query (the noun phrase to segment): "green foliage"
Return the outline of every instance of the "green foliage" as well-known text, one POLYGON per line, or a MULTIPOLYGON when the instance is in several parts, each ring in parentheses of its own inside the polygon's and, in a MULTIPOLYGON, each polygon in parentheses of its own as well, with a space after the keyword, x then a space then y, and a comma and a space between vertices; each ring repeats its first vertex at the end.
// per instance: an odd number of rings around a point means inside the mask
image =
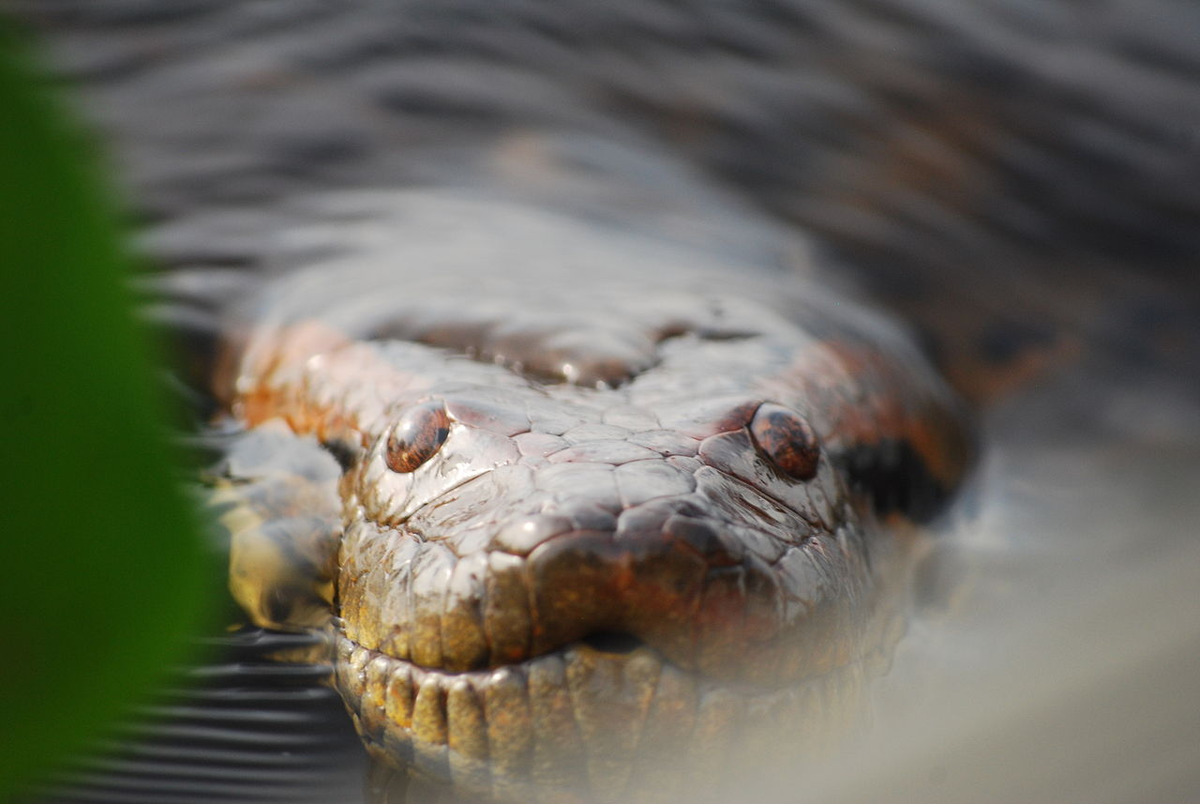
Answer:
POLYGON ((86 158, 79 133, 36 79, 11 31, 0 22, 0 343, 3 347, 1 488, 3 533, 0 537, 0 609, 4 616, 0 677, 0 797, 76 750, 108 721, 152 689, 168 663, 180 660, 186 634, 196 632, 206 580, 213 570, 178 482, 179 473, 166 442, 166 418, 146 332, 135 322, 127 284, 128 268, 111 203, 86 158))

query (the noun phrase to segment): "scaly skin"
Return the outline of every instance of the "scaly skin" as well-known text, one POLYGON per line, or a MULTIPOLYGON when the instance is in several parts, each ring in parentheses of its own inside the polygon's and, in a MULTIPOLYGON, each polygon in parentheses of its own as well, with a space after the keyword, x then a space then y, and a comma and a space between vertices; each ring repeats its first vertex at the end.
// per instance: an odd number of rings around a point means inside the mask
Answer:
POLYGON ((234 592, 260 624, 281 627, 319 625, 323 603, 332 602, 338 685, 369 747, 385 761, 453 782, 461 790, 514 800, 581 785, 604 798, 646 790, 638 759, 667 743, 692 756, 717 733, 729 738, 743 709, 787 710, 802 724, 816 689, 838 690, 861 677, 866 660, 888 655, 896 630, 892 605, 906 544, 885 526, 930 516, 958 484, 970 461, 969 436, 955 399, 896 330, 792 273, 592 230, 559 215, 435 194, 394 198, 394 213, 363 228, 389 233, 377 252, 321 261, 270 286, 254 309, 236 364, 230 410, 247 429, 268 427, 279 438, 313 438, 339 458, 341 472, 324 477, 325 536, 268 536, 252 528, 235 535, 234 592), (452 243, 468 229, 477 238, 501 231, 511 248, 502 275, 444 245, 429 262, 416 259, 423 230, 452 243), (553 231, 585 253, 569 273, 539 259, 553 231), (263 587, 289 549, 320 571, 263 587), (400 243, 409 257, 402 263, 385 258, 400 243))

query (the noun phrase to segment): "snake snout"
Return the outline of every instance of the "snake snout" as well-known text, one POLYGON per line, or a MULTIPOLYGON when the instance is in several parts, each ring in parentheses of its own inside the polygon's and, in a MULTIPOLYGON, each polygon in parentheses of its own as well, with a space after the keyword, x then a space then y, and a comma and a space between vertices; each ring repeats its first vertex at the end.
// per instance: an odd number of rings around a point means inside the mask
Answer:
POLYGON ((832 658, 819 656, 818 646, 835 644, 832 633, 842 629, 845 590, 824 582, 842 555, 833 536, 813 552, 798 547, 771 563, 749 551, 735 551, 726 544, 734 538, 730 524, 702 516, 687 500, 664 500, 638 513, 636 528, 623 517, 614 531, 568 532, 539 546, 526 558, 531 594, 531 655, 540 655, 580 641, 606 653, 626 653, 644 645, 680 668, 715 678, 771 684, 807 674, 832 658))
POLYGON ((679 668, 714 678, 771 684, 804 676, 831 663, 820 656, 832 633, 851 635, 841 620, 863 576, 855 525, 834 515, 837 484, 829 483, 824 461, 816 480, 787 479, 765 466, 759 448, 743 428, 695 438, 694 454, 661 454, 617 436, 617 427, 576 427, 574 445, 494 467, 429 498, 408 517, 396 522, 363 520, 346 529, 340 583, 342 617, 349 639, 422 667, 458 672, 512 665, 583 643, 617 654, 642 645, 679 668))

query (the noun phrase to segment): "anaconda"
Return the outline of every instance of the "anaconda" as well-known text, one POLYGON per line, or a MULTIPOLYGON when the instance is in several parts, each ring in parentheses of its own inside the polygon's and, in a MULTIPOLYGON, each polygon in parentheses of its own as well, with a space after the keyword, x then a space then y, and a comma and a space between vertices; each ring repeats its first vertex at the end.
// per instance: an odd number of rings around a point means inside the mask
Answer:
POLYGON ((371 749, 384 761, 504 799, 577 790, 609 798, 654 791, 659 748, 676 742, 699 778, 771 752, 740 739, 742 723, 824 723, 811 712, 849 709, 857 674, 888 656, 908 586, 904 519, 931 516, 960 481, 972 448, 958 403, 902 330, 858 306, 853 284, 920 325, 927 347, 961 393, 979 402, 1102 345, 1155 342, 1161 318, 1123 296, 1139 276, 1167 286, 1194 266, 1196 189, 1180 177, 1178 122, 1195 119, 1194 60, 1176 37, 1116 4, 1075 51, 1073 6, 1037 13, 1014 4, 957 11, 907 4, 754 3, 736 13, 706 4, 643 3, 613 10, 461 4, 369 5, 341 15, 319 3, 295 5, 282 17, 220 5, 170 10, 71 9, 56 21, 108 50, 74 49, 76 71, 91 77, 98 112, 128 149, 135 183, 153 219, 148 246, 181 271, 168 284, 218 287, 224 266, 248 267, 254 282, 185 306, 201 336, 229 344, 218 390, 241 428, 222 470, 241 517, 233 555, 234 592, 261 624, 320 627, 332 611, 339 685, 371 749), (837 251, 808 258, 797 224, 818 232, 837 251))
POLYGON ((235 496, 262 511, 263 524, 233 510, 232 591, 259 626, 323 626, 333 608, 339 687, 367 744, 380 760, 506 800, 535 800, 543 789, 588 789, 609 799, 628 798, 665 781, 665 750, 709 771, 749 761, 732 736, 770 712, 792 735, 817 726, 820 708, 852 708, 867 664, 884 665, 901 628, 887 583, 904 551, 884 520, 927 519, 959 484, 972 449, 957 401, 897 330, 774 264, 756 267, 690 247, 584 226, 545 212, 419 193, 384 200, 392 214, 330 231, 335 242, 376 243, 284 277, 255 305, 232 377, 231 412, 250 432, 247 449, 234 448, 227 467, 235 496), (332 452, 327 473, 298 484, 293 472, 259 471, 255 458, 298 441, 332 452))

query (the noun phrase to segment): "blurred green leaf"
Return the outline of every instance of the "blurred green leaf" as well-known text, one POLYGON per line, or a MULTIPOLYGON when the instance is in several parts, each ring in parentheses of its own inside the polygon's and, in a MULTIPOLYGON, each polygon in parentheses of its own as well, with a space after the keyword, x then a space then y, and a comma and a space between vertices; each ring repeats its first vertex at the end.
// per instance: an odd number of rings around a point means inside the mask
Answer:
POLYGON ((82 138, 35 76, 13 32, 0 20, 0 328, 3 338, 3 458, 0 481, 4 490, 0 606, 6 617, 0 679, 0 796, 48 769, 151 688, 167 664, 180 658, 186 635, 195 631, 210 567, 165 441, 167 426, 146 331, 133 320, 127 263, 110 201, 84 154, 82 138))

